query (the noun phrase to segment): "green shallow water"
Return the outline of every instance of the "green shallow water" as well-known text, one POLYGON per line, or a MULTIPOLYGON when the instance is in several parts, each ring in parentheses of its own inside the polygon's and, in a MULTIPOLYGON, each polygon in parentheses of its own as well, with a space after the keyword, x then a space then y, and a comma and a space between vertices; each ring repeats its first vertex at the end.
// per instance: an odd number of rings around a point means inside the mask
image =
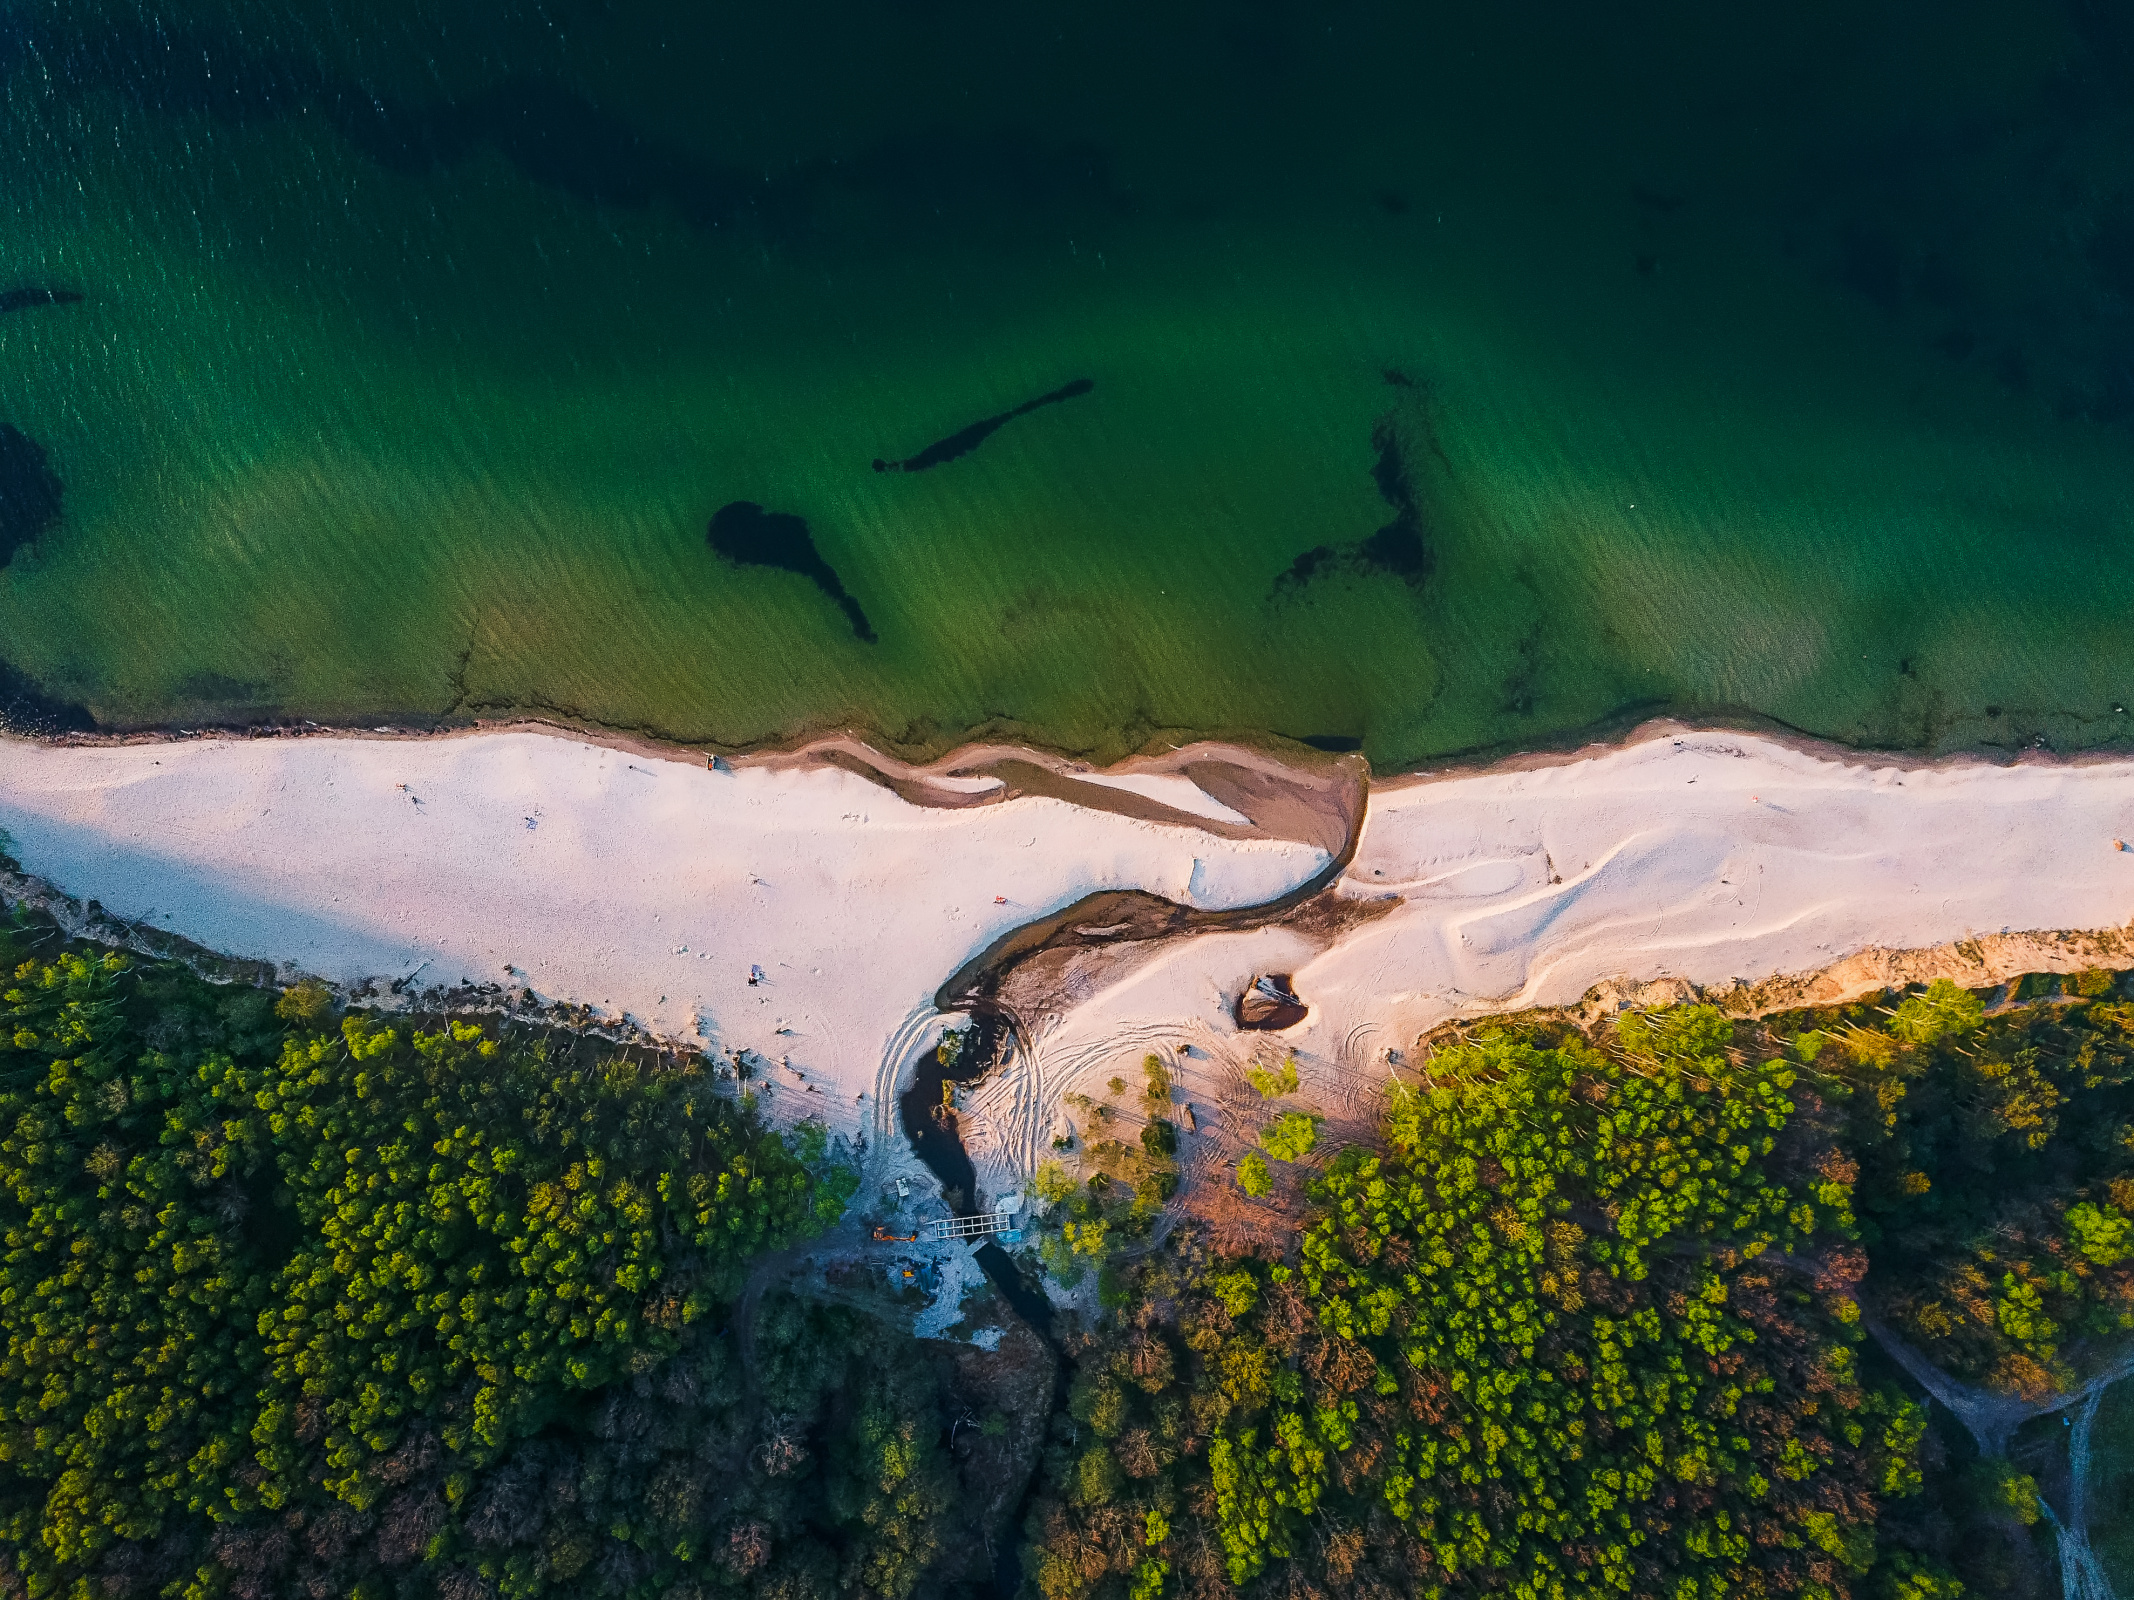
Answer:
MULTIPOLYGON (((1545 741, 1644 710, 1764 716, 1840 740, 1931 748, 2124 740, 2134 688, 2134 34, 2099 6, 1800 8, 1763 25, 1692 8, 1535 5, 1483 18, 1418 7, 831 7, 796 16, 611 3, 491 7, 0 5, 0 287, 60 287, 82 300, 0 312, 0 420, 42 449, 64 507, 0 572, 0 657, 45 695, 113 726, 299 718, 358 723, 544 711, 729 746, 854 724, 915 750, 984 730, 1110 756, 1185 731, 1359 740, 1380 765, 1545 741), (742 499, 801 518, 876 639, 802 574, 724 561, 706 545, 712 512, 742 499), (924 473, 872 470, 1081 378, 1091 391, 1032 411, 924 473), (1420 568, 1366 558, 1404 503, 1420 568)), ((0 477, 0 522, 24 505, 20 474, 0 477)))

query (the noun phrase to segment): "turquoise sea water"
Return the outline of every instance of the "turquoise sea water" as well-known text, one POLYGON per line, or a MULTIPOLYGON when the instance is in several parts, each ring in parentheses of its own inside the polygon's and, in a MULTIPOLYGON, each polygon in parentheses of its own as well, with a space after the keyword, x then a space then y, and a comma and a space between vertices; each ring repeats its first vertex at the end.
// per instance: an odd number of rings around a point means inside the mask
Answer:
POLYGON ((294 718, 362 722, 541 711, 730 745, 855 724, 916 750, 980 729, 1108 755, 1189 730, 1360 741, 1379 764, 1540 742, 1644 710, 1761 715, 1844 740, 1933 748, 2125 740, 2134 682, 2134 21, 2104 4, 1742 8, 897 5, 743 9, 642 4, 77 3, 0 5, 0 491, 0 645, 17 703, 114 726, 294 718))

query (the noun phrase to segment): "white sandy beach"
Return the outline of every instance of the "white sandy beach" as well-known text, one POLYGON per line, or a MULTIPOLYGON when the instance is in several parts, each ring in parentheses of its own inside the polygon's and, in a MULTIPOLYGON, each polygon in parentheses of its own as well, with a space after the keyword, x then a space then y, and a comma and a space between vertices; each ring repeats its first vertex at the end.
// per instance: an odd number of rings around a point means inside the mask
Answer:
POLYGON ((2134 915, 2134 834, 2134 761, 1902 764, 1805 752, 1773 739, 1728 733, 1667 732, 1574 759, 1510 763, 1498 770, 1374 784, 1359 847, 1335 892, 1351 901, 1397 900, 1383 916, 1332 936, 1279 927, 1182 939, 1107 990, 1034 1026, 1038 1044, 973 1093, 967 1140, 984 1182, 1003 1185, 1047 1154, 1068 1092, 1103 1097, 1103 1082, 1160 1049, 1203 1105, 1219 1101, 1251 1056, 1295 1050, 1314 1104, 1366 1114, 1395 1053, 1449 1018, 1574 1002, 1597 982, 1675 977, 1702 986, 1814 971, 1866 949, 1914 949, 2002 931, 2117 928, 2134 915), (1230 1004, 1256 973, 1289 972, 1310 1016, 1280 1036, 1238 1032, 1230 1004))
MULTIPOLYGON (((720 771, 553 734, 513 731, 417 740, 326 737, 67 747, 0 743, 0 819, 27 870, 122 917, 338 980, 500 981, 789 1064, 772 1073, 774 1110, 889 1133, 890 1091, 940 1025, 930 998, 950 974, 1005 933, 1101 889, 1138 888, 1196 908, 1240 908, 1282 895, 1325 869, 1327 853, 1295 839, 1218 837, 1241 813, 1168 772, 1108 786, 1160 801, 1174 821, 1153 821, 1032 795, 949 809, 914 803, 833 765, 791 760, 720 771)), ((1920 947, 2003 930, 2117 928, 2133 911, 2134 766, 2130 761, 1904 764, 1807 752, 1761 736, 1650 731, 1624 748, 1373 786, 1359 847, 1333 893, 1384 914, 1320 934, 1283 926, 1180 937, 1033 1026, 1036 1044, 972 1093, 966 1139, 988 1189, 1007 1188, 1048 1151, 1067 1091, 1089 1092, 1151 1048, 1193 1040, 1187 1083, 1234 1070, 1254 1050, 1295 1049, 1322 1103, 1363 1102, 1384 1081, 1387 1055, 1448 1016, 1572 1001, 1598 981, 1678 976, 1700 985, 1810 971, 1864 949, 1920 947), (1280 1038, 1237 1032, 1229 1006, 1253 974, 1289 971, 1311 1014, 1280 1038)), ((919 774, 950 802, 981 795, 991 780, 919 774)))
POLYGON ((0 743, 0 820, 26 870, 129 921, 147 922, 227 953, 261 957, 344 983, 420 973, 419 983, 497 982, 633 1018, 666 1036, 700 1038, 792 1065, 771 1075, 773 1106, 791 1115, 821 1114, 835 1129, 886 1125, 875 1105, 934 1023, 930 998, 945 977, 1005 932, 1099 890, 1136 888, 1211 909, 1260 903, 1308 880, 1330 861, 1324 850, 1282 839, 1234 840, 1031 796, 967 809, 929 809, 832 765, 716 769, 541 733, 507 732, 435 739, 206 740, 76 748, 0 743))

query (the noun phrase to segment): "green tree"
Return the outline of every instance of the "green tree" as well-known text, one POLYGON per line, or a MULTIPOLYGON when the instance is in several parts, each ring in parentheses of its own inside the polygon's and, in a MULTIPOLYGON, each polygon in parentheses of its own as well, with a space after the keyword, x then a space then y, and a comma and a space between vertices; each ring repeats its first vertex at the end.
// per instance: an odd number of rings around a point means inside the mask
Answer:
POLYGON ((841 1473, 831 1492, 831 1505, 840 1519, 860 1532, 846 1561, 845 1586, 848 1591, 904 1600, 916 1591, 940 1553, 953 1496, 952 1478, 940 1444, 941 1420, 928 1404, 884 1373, 868 1386, 843 1448, 836 1453, 841 1473))
POLYGON ((17 942, 0 1014, 0 1331, 0 1471, 5 1484, 0 1542, 24 1553, 32 1572, 78 1571, 115 1543, 158 1539, 174 1514, 219 1512, 250 1495, 233 1471, 249 1458, 253 1397, 267 1364, 252 1327, 272 1298, 260 1241, 272 1220, 251 1215, 271 1202, 264 1154, 227 1126, 203 1083, 238 1068, 251 1043, 244 1008, 229 1002, 198 1019, 174 1018, 159 1049, 134 1037, 127 1000, 153 1015, 159 996, 141 994, 125 957, 67 951, 50 960, 25 959, 17 942))
POLYGON ((2035 1398, 2069 1388, 2134 1343, 2134 1047, 2134 1006, 2112 1001, 2051 1001, 1984 1017, 1975 997, 1940 984, 1896 1007, 1883 1050, 1850 1051, 1834 1070, 1844 1110, 1846 1159, 1856 1165, 1862 1241, 1876 1262, 1864 1296, 1883 1323, 1952 1377, 2035 1398))
POLYGON ((657 1375, 673 1410, 720 1391, 717 1323, 755 1255, 814 1230, 841 1210, 853 1180, 803 1129, 793 1148, 716 1090, 700 1063, 654 1066, 536 1040, 511 1046, 471 1022, 415 1029, 354 1013, 333 1025, 331 996, 315 984, 274 995, 206 984, 179 966, 72 948, 33 958, 14 934, 0 1009, 0 1577, 42 1595, 134 1592, 148 1572, 262 1600, 299 1582, 350 1592, 458 1549, 529 1597, 614 1547, 690 1523, 691 1478, 645 1484, 580 1553, 575 1532, 546 1556, 482 1554, 518 1545, 512 1485, 551 1473, 543 1430, 572 1431, 657 1375))
POLYGON ((1291 1111, 1282 1114, 1260 1131, 1260 1143, 1270 1155, 1286 1162, 1300 1161, 1316 1147, 1320 1125, 1323 1119, 1314 1113, 1291 1111))
POLYGON ((1325 1215, 1306 1232, 1297 1283, 1314 1320, 1343 1356, 1295 1374, 1269 1373, 1264 1402, 1246 1384, 1208 1459, 1232 1582, 1303 1550, 1307 1520, 1326 1511, 1352 1523, 1363 1514, 1346 1461, 1369 1460, 1378 1504, 1426 1550, 1433 1574, 1421 1593, 1448 1593, 1485 1573, 1536 1593, 1826 1593, 1872 1562, 1872 1492, 1907 1483, 1921 1416, 1901 1395, 1861 1389, 1854 1371, 1855 1312, 1844 1273, 1810 1265, 1840 1257, 1850 1241, 1849 1191, 1841 1181, 1789 1182, 1778 1140, 1791 1131, 1802 1091, 1785 1065, 1735 1066, 1725 1020, 1704 1007, 1627 1019, 1619 1064, 1576 1042, 1554 1047, 1501 1032, 1434 1058, 1428 1088, 1397 1103, 1386 1124, 1393 1161, 1347 1151, 1314 1189, 1325 1215))
POLYGON ((1145 1056, 1143 1066, 1146 1081, 1143 1100, 1145 1113, 1152 1118, 1162 1117, 1168 1110, 1172 1101, 1173 1080, 1161 1056, 1152 1053, 1145 1056))
POLYGON ((1913 1044, 1931 1044, 1945 1036, 1966 1034, 1977 1028, 1985 1015, 1982 1000, 1945 978, 1935 980, 1924 993, 1907 999, 1896 1008, 1887 1029, 1892 1036, 1913 1044))

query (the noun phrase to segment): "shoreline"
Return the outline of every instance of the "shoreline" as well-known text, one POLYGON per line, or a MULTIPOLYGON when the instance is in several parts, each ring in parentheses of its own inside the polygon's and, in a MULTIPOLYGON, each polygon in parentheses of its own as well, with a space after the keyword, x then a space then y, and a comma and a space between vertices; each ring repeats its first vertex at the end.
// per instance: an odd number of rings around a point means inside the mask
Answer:
MULTIPOLYGON (((2134 714, 2124 740, 2061 750, 2034 738, 2015 745, 1974 745, 1933 753, 1915 746, 1855 745, 1739 708, 1709 714, 1642 706, 1537 740, 1442 753, 1379 773, 1364 750, 1326 750, 1269 730, 1155 730, 1146 741, 1107 763, 1081 749, 973 730, 933 754, 898 754, 907 747, 886 733, 847 723, 739 744, 683 739, 553 715, 530 713, 434 724, 247 723, 224 726, 167 724, 122 730, 38 732, 0 723, 0 747, 112 749, 162 744, 330 741, 429 743, 529 732, 687 766, 713 760, 733 768, 806 766, 826 760, 849 760, 895 781, 926 781, 1004 762, 1024 763, 1069 778, 1095 773, 1111 777, 1173 770, 1196 751, 1210 758, 1297 778, 1361 767, 1372 790, 1403 788, 1449 780, 1561 767, 1672 735, 1733 736, 1841 766, 1930 770, 1969 765, 1994 768, 2134 764, 2134 714)), ((974 804, 938 794, 926 804, 974 804)), ((1132 789, 1093 783, 1126 798, 1132 789)))
MULTIPOLYGON (((582 719, 563 711, 516 710, 494 715, 400 716, 382 723, 295 721, 186 724, 175 722, 110 729, 45 731, 0 719, 0 741, 58 746, 113 747, 165 742, 327 739, 427 741, 518 731, 542 732, 666 760, 719 759, 734 765, 808 760, 844 748, 873 765, 923 771, 946 771, 980 759, 1019 758, 1066 770, 1129 772, 1172 751, 1211 748, 1297 771, 1370 759, 1361 739, 1342 736, 1340 749, 1311 742, 1322 736, 1285 734, 1262 728, 1151 728, 1140 745, 1119 744, 1119 754, 1104 762, 1092 749, 1051 743, 1019 724, 978 723, 946 743, 901 741, 888 732, 846 720, 736 743, 690 738, 582 719)), ((2056 749, 2038 734, 2013 743, 1954 746, 1936 752, 1919 746, 1853 744, 1739 706, 1684 710, 1664 702, 1636 702, 1591 721, 1528 739, 1461 748, 1395 764, 1377 783, 1404 783, 1555 764, 1639 742, 1658 730, 1741 735, 1842 762, 1930 767, 1968 759, 2000 767, 2038 760, 2070 763, 2134 759, 2134 714, 2128 714, 2124 736, 2071 749, 2056 749)))
POLYGON ((999 1183, 1032 1165, 1079 1123, 1065 1107, 1159 1053, 1190 1103, 1248 1114, 1256 1102, 1237 1093, 1248 1067, 1294 1053, 1310 1099, 1348 1136, 1369 1136, 1379 1092, 1414 1041, 1448 1020, 1575 1005, 1597 990, 1657 1000, 1792 988, 1801 1004, 1838 998, 1825 975, 1840 974, 1856 993, 1945 974, 1988 982, 1963 949, 1998 950, 1996 960, 2066 971, 2077 947, 2117 948, 2134 907, 2134 824, 2134 760, 1882 761, 1759 736, 1652 724, 1629 743, 1578 757, 1524 757, 1476 771, 1425 773, 1374 783, 1359 846, 1339 879, 1277 922, 1179 937, 1092 948, 1065 938, 1002 974, 998 994, 1026 1041, 996 1085, 973 1092, 970 1144, 983 1181, 999 1183), (1303 1021, 1279 1032, 1241 1031, 1229 1009, 1246 985, 1265 973, 1287 974, 1309 1009, 1303 1021), (1936 964, 1907 954, 1941 949, 1936 964))
POLYGON ((639 759, 630 747, 519 729, 428 739, 181 740, 107 744, 0 743, 0 817, 24 871, 115 918, 331 980, 345 992, 502 986, 631 1021, 654 1037, 745 1056, 781 1119, 817 1114, 837 1134, 893 1133, 893 1082, 938 1021, 931 1000, 943 975, 1014 927, 1104 891, 1141 890, 1204 908, 1261 903, 1319 875, 1331 854, 1306 837, 1346 817, 1361 787, 1335 772, 1283 786, 1255 768, 1212 761, 1206 748, 1175 753, 1174 763, 1262 782, 1268 829, 1200 817, 1029 764, 977 795, 937 781, 955 775, 828 749, 743 763, 639 759))
POLYGON ((1214 810, 1180 810, 1132 788, 1101 780, 1077 782, 1095 773, 1107 778, 1175 773, 1187 765, 1211 762, 1268 775, 1298 787, 1350 788, 1363 761, 1357 753, 1328 753, 1286 740, 1261 745, 1215 734, 1144 749, 1103 766, 1063 749, 991 739, 965 740, 932 759, 912 760, 881 747, 891 742, 848 728, 741 747, 673 741, 559 719, 515 717, 424 729, 398 726, 260 725, 226 729, 171 726, 114 733, 27 734, 0 725, 0 751, 10 746, 90 750, 207 743, 248 745, 319 741, 428 744, 513 734, 550 737, 683 766, 711 763, 733 769, 797 770, 824 764, 839 765, 918 804, 946 808, 988 804, 1023 793, 1048 793, 1049 788, 1008 786, 1009 792, 964 788, 957 780, 1005 765, 1024 767, 1074 789, 1074 804, 1124 815, 1185 819, 1216 833, 1231 826, 1214 810))

